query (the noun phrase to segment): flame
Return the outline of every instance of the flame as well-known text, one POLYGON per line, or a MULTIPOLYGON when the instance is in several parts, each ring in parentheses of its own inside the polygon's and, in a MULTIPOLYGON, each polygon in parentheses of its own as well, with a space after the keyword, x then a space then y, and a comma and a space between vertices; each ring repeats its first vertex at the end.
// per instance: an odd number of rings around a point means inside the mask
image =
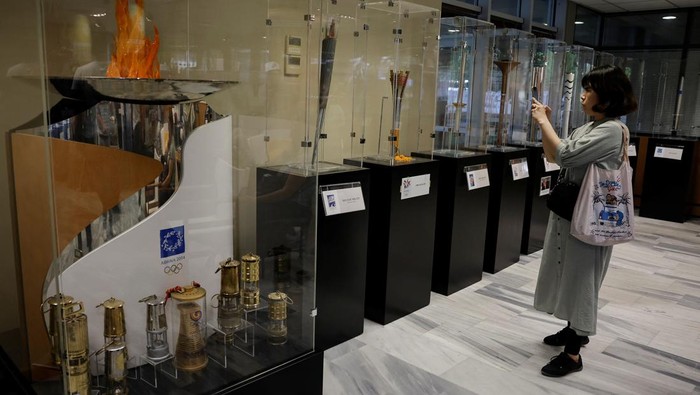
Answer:
POLYGON ((144 0, 135 0, 136 6, 130 14, 129 9, 129 0, 116 0, 116 19, 118 31, 115 36, 114 51, 111 58, 111 62, 107 70, 107 77, 138 78, 160 78, 159 64, 157 60, 157 54, 159 47, 159 30, 154 25, 154 37, 153 42, 147 38, 144 31, 144 0))

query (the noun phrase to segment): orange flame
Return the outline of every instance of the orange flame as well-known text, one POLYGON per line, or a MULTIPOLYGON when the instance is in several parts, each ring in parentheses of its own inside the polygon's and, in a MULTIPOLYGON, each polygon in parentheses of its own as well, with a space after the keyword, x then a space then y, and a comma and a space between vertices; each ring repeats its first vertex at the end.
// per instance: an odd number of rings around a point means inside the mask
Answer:
POLYGON ((159 30, 154 25, 154 38, 151 42, 146 36, 144 30, 144 0, 135 0, 136 6, 131 16, 129 10, 129 0, 116 0, 116 19, 118 31, 115 36, 114 51, 111 58, 111 62, 107 70, 107 77, 138 78, 160 78, 159 64, 157 60, 157 54, 159 46, 159 30))

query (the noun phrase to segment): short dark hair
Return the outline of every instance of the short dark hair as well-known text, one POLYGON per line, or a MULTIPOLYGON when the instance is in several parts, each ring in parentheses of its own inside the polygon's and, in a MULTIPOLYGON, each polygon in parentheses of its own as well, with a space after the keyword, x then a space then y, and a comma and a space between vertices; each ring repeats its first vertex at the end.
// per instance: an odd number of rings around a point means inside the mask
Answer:
POLYGON ((609 65, 605 65, 594 68, 583 77, 581 83, 584 88, 590 87, 597 94, 599 102, 592 109, 597 112, 603 113, 608 117, 617 117, 628 114, 636 110, 638 106, 637 100, 633 93, 631 82, 620 67, 609 65))

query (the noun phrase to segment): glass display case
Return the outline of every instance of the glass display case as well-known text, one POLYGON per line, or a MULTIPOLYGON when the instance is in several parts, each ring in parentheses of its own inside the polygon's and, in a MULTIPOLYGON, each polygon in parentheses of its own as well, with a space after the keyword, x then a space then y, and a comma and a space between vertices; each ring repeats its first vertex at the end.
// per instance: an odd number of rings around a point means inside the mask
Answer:
MULTIPOLYGON (((290 185, 260 185, 255 176, 261 166, 285 165, 303 172, 316 166, 319 131, 323 129, 324 91, 320 86, 328 50, 339 19, 327 16, 328 2, 309 0, 230 1, 117 0, 104 2, 41 0, 39 17, 42 30, 43 63, 13 68, 13 75, 45 90, 45 112, 10 134, 17 224, 31 375, 40 393, 210 393, 244 386, 261 375, 314 353, 315 259, 315 228, 284 229, 287 277, 276 276, 275 256, 266 248, 278 234, 260 227, 255 215, 270 201, 287 202, 297 208, 296 219, 315 224, 317 194, 287 194, 290 185)), ((337 121, 338 128, 349 130, 350 120, 337 121)), ((349 63, 352 50, 335 59, 349 63)), ((311 190, 318 190, 315 177, 308 177, 311 190)))
POLYGON ((614 65, 615 63, 615 57, 616 56, 611 53, 599 51, 595 51, 594 55, 595 57, 594 65, 596 67, 604 65, 614 65))
POLYGON ((432 135, 435 106, 435 82, 437 70, 438 39, 440 26, 439 10, 406 1, 390 1, 362 2, 360 17, 365 21, 360 36, 367 42, 362 71, 365 77, 363 103, 362 135, 352 140, 352 155, 362 160, 366 158, 390 164, 411 162, 409 154, 413 149, 432 149, 432 135))
POLYGON ((441 18, 436 120, 434 152, 443 155, 458 155, 467 154, 469 149, 475 150, 484 147, 483 131, 487 129, 486 94, 490 85, 493 61, 493 49, 495 26, 488 22, 466 17, 441 18))
MULTIPOLYGON (((536 38, 533 62, 532 87, 532 97, 553 109, 551 119, 555 131, 561 131, 562 111, 562 99, 564 88, 564 66, 567 43, 561 41, 544 38, 536 38)), ((536 144, 542 140, 541 129, 532 121, 525 141, 512 141, 515 143, 526 145, 536 144)))
POLYGON ((490 149, 507 150, 507 144, 512 143, 526 141, 530 132, 531 116, 531 105, 533 73, 533 61, 535 42, 535 36, 531 33, 515 29, 496 29, 495 36, 493 66, 493 76, 490 87, 487 93, 486 110, 488 117, 488 129, 484 130, 484 135, 482 139, 490 149))
POLYGON ((581 85, 582 77, 593 68, 594 60, 594 49, 578 45, 570 45, 567 50, 564 74, 564 86, 561 131, 560 137, 565 138, 575 129, 589 121, 589 117, 585 113, 580 103, 580 99, 583 89, 581 85))
POLYGON ((677 107, 679 95, 679 89, 684 92, 681 96, 681 106, 687 99, 686 94, 693 89, 688 88, 687 83, 693 80, 689 72, 686 78, 691 78, 681 84, 680 68, 682 55, 680 50, 643 50, 641 51, 615 51, 616 64, 622 68, 631 80, 634 92, 638 100, 638 110, 626 116, 625 120, 631 131, 650 134, 671 135, 677 119, 679 121, 678 126, 682 133, 683 118, 682 111, 677 107), (679 119, 676 114, 682 114, 679 119))

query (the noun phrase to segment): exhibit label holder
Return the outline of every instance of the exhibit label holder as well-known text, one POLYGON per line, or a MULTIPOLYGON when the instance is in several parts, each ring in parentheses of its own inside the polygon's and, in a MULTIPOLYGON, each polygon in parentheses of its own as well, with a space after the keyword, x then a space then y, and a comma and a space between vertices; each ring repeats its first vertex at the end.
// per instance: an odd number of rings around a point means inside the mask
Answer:
POLYGON ((369 169, 371 194, 369 200, 370 213, 367 236, 367 266, 365 302, 365 317, 381 324, 386 324, 411 313, 429 304, 430 298, 437 199, 439 163, 433 160, 415 157, 412 161, 392 164, 384 160, 368 158, 357 158, 345 159, 344 164, 359 165, 363 160, 363 166, 369 169), (430 181, 427 193, 423 194, 425 186, 420 185, 420 195, 404 199, 405 180, 418 180, 420 184, 430 181))
POLYGON ((640 216, 682 223, 688 218, 689 213, 688 198, 691 191, 693 168, 693 161, 698 144, 697 138, 672 138, 652 137, 648 139, 644 169, 643 188, 639 212, 640 216))

